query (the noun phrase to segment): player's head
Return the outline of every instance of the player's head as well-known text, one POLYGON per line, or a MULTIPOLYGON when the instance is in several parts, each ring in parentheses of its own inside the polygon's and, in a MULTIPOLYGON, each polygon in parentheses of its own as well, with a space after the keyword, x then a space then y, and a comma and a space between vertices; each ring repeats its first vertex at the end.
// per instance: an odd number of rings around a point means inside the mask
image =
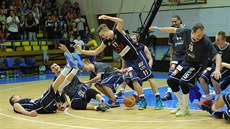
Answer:
POLYGON ((174 15, 171 20, 173 28, 174 27, 179 28, 182 23, 182 20, 181 19, 178 15, 174 15))
POLYGON ((84 64, 83 70, 89 72, 91 70, 90 65, 91 63, 89 59, 87 58, 83 59, 82 61, 84 64))
POLYGON ((138 43, 138 38, 137 34, 132 33, 131 35, 130 33, 130 38, 136 43, 138 43))
POLYGON ((202 39, 205 34, 205 30, 204 26, 200 23, 197 23, 193 26, 192 31, 192 39, 196 42, 202 39))
POLYGON ((19 102, 17 101, 21 100, 21 96, 17 95, 14 95, 10 97, 9 101, 12 106, 15 104, 13 103, 19 102))
POLYGON ((109 29, 107 25, 105 24, 101 24, 97 29, 98 34, 103 38, 108 39, 112 39, 113 37, 113 31, 109 29))
POLYGON ((61 69, 59 65, 54 62, 53 62, 50 64, 50 68, 52 72, 56 74, 61 72, 61 69))
POLYGON ((225 32, 221 31, 219 32, 218 33, 215 37, 215 43, 221 48, 225 46, 226 41, 227 37, 225 32))

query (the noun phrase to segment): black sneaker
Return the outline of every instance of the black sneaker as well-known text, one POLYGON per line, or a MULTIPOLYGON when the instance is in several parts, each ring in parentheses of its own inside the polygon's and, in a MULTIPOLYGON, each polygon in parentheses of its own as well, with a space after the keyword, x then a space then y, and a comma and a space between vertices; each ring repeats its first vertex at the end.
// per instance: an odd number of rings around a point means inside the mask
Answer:
POLYGON ((172 94, 169 92, 167 92, 165 96, 162 98, 160 99, 163 101, 172 100, 172 94))
POLYGON ((215 112, 214 113, 213 111, 212 116, 218 119, 222 119, 223 117, 224 112, 218 111, 215 112))

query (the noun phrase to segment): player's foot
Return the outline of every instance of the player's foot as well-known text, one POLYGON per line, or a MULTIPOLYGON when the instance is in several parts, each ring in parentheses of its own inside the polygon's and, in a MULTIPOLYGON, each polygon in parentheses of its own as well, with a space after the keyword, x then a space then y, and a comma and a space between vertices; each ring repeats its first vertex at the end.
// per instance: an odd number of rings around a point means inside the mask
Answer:
POLYGON ((79 63, 77 63, 79 69, 83 68, 84 66, 84 64, 81 59, 79 55, 75 53, 72 53, 72 56, 74 59, 75 60, 79 63))
POLYGON ((100 111, 104 112, 109 109, 109 105, 105 103, 102 103, 98 105, 96 109, 96 111, 100 111))
POLYGON ((138 110, 143 110, 147 108, 147 103, 145 98, 143 97, 140 98, 140 102, 141 102, 139 107, 138 110))
POLYGON ((77 66, 76 62, 74 61, 71 55, 70 55, 66 52, 64 52, 64 55, 68 62, 69 63, 65 66, 68 67, 68 65, 73 68, 76 68, 77 66))
POLYGON ((223 117, 224 112, 222 111, 215 111, 217 112, 214 112, 213 111, 212 116, 218 119, 222 119, 223 117))
POLYGON ((183 107, 183 103, 179 103, 178 101, 176 108, 170 111, 170 114, 175 114, 183 107))
POLYGON ((110 105, 111 108, 120 107, 120 105, 119 101, 115 100, 112 100, 112 103, 110 105))
POLYGON ((172 100, 172 94, 169 92, 167 92, 165 96, 162 98, 160 99, 163 101, 172 100))
POLYGON ((212 110, 210 106, 204 104, 200 104, 199 107, 201 110, 209 112, 211 115, 213 111, 212 110))
POLYGON ((132 95, 135 97, 136 102, 137 104, 140 100, 139 96, 135 94, 132 95))
POLYGON ((200 109, 201 106, 199 105, 206 105, 211 107, 212 103, 212 100, 205 99, 202 101, 197 103, 197 105, 200 109))
POLYGON ((117 97, 120 97, 124 95, 124 91, 120 90, 117 94, 117 97))
POLYGON ((164 106, 159 95, 157 97, 156 95, 156 100, 155 109, 158 110, 164 109, 163 108, 164 106))
POLYGON ((176 117, 185 116, 189 114, 189 109, 187 107, 183 106, 175 115, 176 117))

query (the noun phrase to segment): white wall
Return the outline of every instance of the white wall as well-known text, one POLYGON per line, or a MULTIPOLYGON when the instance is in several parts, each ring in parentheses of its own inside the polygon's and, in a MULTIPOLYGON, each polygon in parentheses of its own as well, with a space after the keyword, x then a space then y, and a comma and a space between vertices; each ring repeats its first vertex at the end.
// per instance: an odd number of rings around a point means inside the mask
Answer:
MULTIPOLYGON (((160 11, 158 12, 153 24, 159 26, 170 26, 171 17, 176 14, 180 16, 185 24, 191 27, 197 22, 203 23, 206 28, 206 33, 210 36, 214 36, 217 32, 221 30, 226 32, 229 37, 230 33, 230 27, 229 23, 230 19, 230 0, 207 0, 207 4, 192 5, 170 6, 161 6, 160 11)), ((114 13, 116 14, 120 13, 119 17, 125 20, 125 26, 127 30, 133 31, 140 27, 139 12, 144 11, 142 15, 142 19, 144 20, 154 0, 89 0, 95 7, 95 14, 109 14, 114 13)), ((87 11, 87 6, 85 0, 71 0, 79 2, 82 14, 85 15, 86 9, 87 11)), ((169 34, 156 32, 155 35, 158 37, 167 37, 169 34)))
MULTIPOLYGON (((205 26, 206 30, 206 34, 210 36, 215 36, 218 31, 225 31, 228 36, 230 35, 230 7, 226 7, 224 8, 215 8, 199 9, 185 10, 165 11, 159 11, 152 24, 153 25, 159 26, 161 27, 166 26, 170 26, 171 24, 171 17, 174 15, 179 15, 181 18, 184 24, 189 25, 187 26, 192 27, 195 23, 200 22, 205 26)), ((131 31, 131 32, 136 30, 137 28, 141 26, 140 22, 139 17, 138 18, 139 13, 129 13, 125 14, 121 14, 120 17, 121 18, 125 21, 125 26, 127 30, 131 31)), ((168 37, 167 33, 158 32, 154 32, 154 34, 158 37, 168 37)), ((142 19, 145 20, 147 13, 143 13, 145 14, 142 14, 142 19)))

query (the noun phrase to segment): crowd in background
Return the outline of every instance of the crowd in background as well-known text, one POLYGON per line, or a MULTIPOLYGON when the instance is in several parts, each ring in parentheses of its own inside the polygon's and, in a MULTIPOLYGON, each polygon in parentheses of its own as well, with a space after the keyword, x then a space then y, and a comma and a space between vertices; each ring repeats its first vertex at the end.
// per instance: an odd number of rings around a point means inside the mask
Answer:
POLYGON ((2 0, 0 4, 0 41, 2 44, 4 40, 27 40, 32 41, 37 40, 37 33, 43 33, 45 39, 50 40, 60 39, 63 40, 69 40, 70 38, 77 39, 80 35, 80 38, 86 45, 89 40, 91 34, 90 30, 87 25, 86 18, 81 17, 81 13, 78 2, 71 3, 70 0, 60 1, 64 3, 60 3, 56 0, 2 0))

